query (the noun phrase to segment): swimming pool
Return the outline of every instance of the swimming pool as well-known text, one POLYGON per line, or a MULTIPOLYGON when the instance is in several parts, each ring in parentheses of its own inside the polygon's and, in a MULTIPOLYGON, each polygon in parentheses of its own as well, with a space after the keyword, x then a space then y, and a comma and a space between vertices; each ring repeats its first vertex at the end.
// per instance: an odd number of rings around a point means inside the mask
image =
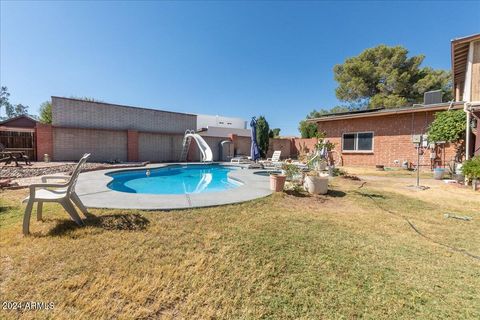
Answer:
POLYGON ((156 194, 191 194, 209 192, 217 192, 232 189, 241 186, 241 183, 232 179, 228 178, 228 173, 233 170, 238 170, 234 167, 228 167, 215 164, 196 164, 194 165, 172 165, 165 167, 139 170, 119 171, 106 174, 114 179, 107 186, 112 190, 129 193, 156 194))

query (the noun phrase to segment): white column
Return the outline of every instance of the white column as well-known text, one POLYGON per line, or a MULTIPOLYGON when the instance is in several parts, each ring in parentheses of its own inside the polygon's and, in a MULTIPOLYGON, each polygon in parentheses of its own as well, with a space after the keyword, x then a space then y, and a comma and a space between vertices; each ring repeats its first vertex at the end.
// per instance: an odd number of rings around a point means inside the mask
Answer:
POLYGON ((466 123, 467 121, 466 128, 466 144, 465 142, 466 154, 465 158, 467 161, 470 157, 470 130, 471 114, 467 107, 466 113, 467 118, 466 123))

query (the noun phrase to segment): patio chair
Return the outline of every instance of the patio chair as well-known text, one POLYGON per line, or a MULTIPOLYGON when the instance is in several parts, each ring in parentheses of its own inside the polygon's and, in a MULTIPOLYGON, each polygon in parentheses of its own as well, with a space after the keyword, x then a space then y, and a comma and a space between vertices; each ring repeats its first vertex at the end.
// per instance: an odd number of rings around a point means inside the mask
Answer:
POLYGON ((238 155, 234 157, 230 160, 231 163, 246 164, 252 163, 253 161, 249 159, 250 157, 243 155, 238 155))
POLYGON ((75 168, 71 176, 48 176, 42 177, 42 183, 32 184, 29 186, 30 192, 30 196, 24 199, 23 202, 27 202, 23 223, 23 231, 24 235, 29 235, 29 229, 30 219, 34 203, 37 202, 37 220, 42 221, 42 211, 44 202, 56 202, 62 205, 63 207, 74 221, 79 225, 84 225, 73 204, 74 203, 86 217, 88 212, 78 196, 75 192, 75 186, 82 167, 90 156, 90 154, 84 154, 75 168), (48 183, 46 182, 51 179, 63 179, 64 183, 48 183))
POLYGON ((261 162, 280 162, 281 150, 277 150, 275 151, 274 151, 271 158, 267 158, 266 160, 258 161, 261 162))
POLYGON ((281 153, 281 150, 276 150, 278 151, 274 151, 271 158, 267 158, 266 160, 260 160, 259 163, 263 164, 265 168, 275 168, 282 167, 280 166, 284 163, 280 160, 281 153))

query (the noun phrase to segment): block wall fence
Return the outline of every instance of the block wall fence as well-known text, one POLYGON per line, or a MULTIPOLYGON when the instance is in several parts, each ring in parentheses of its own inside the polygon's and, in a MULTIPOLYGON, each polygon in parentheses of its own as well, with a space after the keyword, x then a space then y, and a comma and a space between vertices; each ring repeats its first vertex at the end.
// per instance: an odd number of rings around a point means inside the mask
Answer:
MULTIPOLYGON (((175 162, 179 160, 182 147, 183 135, 143 132, 132 130, 116 130, 77 128, 56 127, 51 125, 39 124, 36 126, 37 158, 38 161, 43 161, 44 154, 48 154, 53 161, 76 161, 85 153, 92 153, 91 161, 97 161, 102 162, 107 161, 136 162, 140 161, 161 162, 175 162)), ((198 154, 192 146, 189 155, 189 161, 197 161, 200 159, 198 154)))
MULTIPOLYGON (((92 161, 126 161, 175 162, 179 160, 182 147, 182 142, 185 130, 196 128, 196 115, 178 113, 117 105, 66 98, 52 97, 52 125, 36 124, 37 159, 42 161, 44 154, 49 154, 53 161, 74 161, 79 159, 84 152, 92 153, 92 161)), ((319 131, 324 131, 327 139, 335 144, 335 150, 340 154, 343 165, 363 165, 372 166, 380 164, 387 166, 395 166, 394 161, 416 163, 417 159, 416 149, 412 143, 412 135, 424 133, 434 118, 434 111, 421 112, 327 121, 317 123, 319 131), (342 152, 342 133, 374 131, 373 151, 365 153, 342 152)), ((267 156, 271 157, 274 151, 281 150, 281 159, 296 158, 301 153, 312 152, 317 139, 285 138, 270 139, 267 156)), ((210 146, 215 160, 220 160, 220 142, 229 139, 233 142, 235 155, 250 155, 250 137, 231 135, 227 137, 203 137, 210 146)), ((444 148, 438 148, 437 152, 441 166, 455 158, 456 146, 447 143, 444 148)), ((188 156, 188 161, 198 161, 200 157, 198 149, 192 142, 188 156)), ((421 157, 421 165, 430 165, 430 154, 428 153, 421 157)), ((480 148, 480 139, 477 137, 475 149, 480 148)))
MULTIPOLYGON (((86 152, 92 153, 92 161, 110 161, 115 160, 133 162, 141 161, 160 162, 175 162, 179 160, 182 145, 183 135, 175 134, 163 134, 130 130, 108 130, 55 127, 50 125, 38 124, 36 128, 37 154, 38 160, 43 160, 43 155, 48 153, 53 161, 76 161, 86 152)), ((394 160, 405 161, 416 163, 416 150, 412 143, 410 134, 402 134, 382 136, 378 128, 374 133, 374 152, 360 154, 341 152, 341 136, 343 132, 360 131, 369 131, 368 124, 361 124, 356 121, 339 128, 335 126, 321 126, 327 133, 327 139, 335 144, 335 150, 341 154, 342 165, 351 166, 373 166, 377 164, 383 164, 387 166, 395 166, 394 160)), ((296 158, 301 152, 308 153, 314 150, 316 139, 284 138, 270 139, 267 156, 271 158, 273 151, 282 150, 281 159, 296 158)), ((250 155, 250 138, 231 135, 229 138, 221 137, 203 137, 211 148, 215 161, 220 161, 220 143, 225 140, 231 140, 234 144, 235 155, 250 155)), ((437 150, 440 162, 443 166, 443 158, 447 164, 455 155, 455 146, 447 143, 443 150, 437 150)), ((201 156, 193 140, 188 155, 188 161, 199 161, 201 156)), ((421 157, 421 165, 430 166, 429 152, 421 157)))
MULTIPOLYGON (((54 161, 76 161, 85 153, 92 153, 91 161, 107 161, 136 162, 140 161, 161 162, 175 162, 179 160, 182 148, 183 134, 171 134, 148 132, 133 130, 120 130, 61 127, 43 124, 37 124, 36 129, 37 141, 37 160, 42 161, 46 153, 54 161)), ((307 146, 307 151, 312 149, 317 139, 292 139, 270 139, 270 146, 267 154, 270 158, 274 150, 282 150, 282 159, 297 157, 299 152, 300 148, 307 146)), ((233 141, 235 155, 250 155, 251 141, 249 137, 230 135, 230 137, 203 137, 212 150, 214 161, 220 161, 220 143, 225 140, 233 141)), ((193 139, 188 154, 188 161, 200 161, 200 154, 193 139)))

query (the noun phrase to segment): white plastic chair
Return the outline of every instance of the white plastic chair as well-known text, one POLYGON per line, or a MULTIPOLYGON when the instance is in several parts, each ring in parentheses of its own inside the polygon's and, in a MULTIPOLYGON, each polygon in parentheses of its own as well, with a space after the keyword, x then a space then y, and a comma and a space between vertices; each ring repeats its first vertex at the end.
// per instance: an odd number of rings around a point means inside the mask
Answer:
POLYGON ((90 156, 90 154, 84 154, 75 168, 71 176, 48 176, 42 177, 42 183, 32 184, 29 186, 30 190, 30 196, 24 199, 23 202, 27 202, 23 223, 23 234, 28 236, 29 232, 30 218, 34 203, 37 202, 37 220, 42 221, 42 211, 44 202, 56 202, 62 205, 73 220, 79 225, 84 225, 73 204, 74 202, 85 216, 89 213, 75 192, 75 186, 82 167, 90 156), (46 182, 51 179, 63 179, 64 183, 48 183, 46 182))
POLYGON ((281 150, 276 150, 278 151, 274 151, 271 158, 267 158, 266 160, 260 161, 258 162, 261 163, 264 167, 266 169, 280 169, 283 163, 280 159, 281 154, 281 150))
POLYGON ((274 151, 271 158, 268 158, 264 161, 258 161, 262 163, 265 162, 272 162, 270 163, 280 162, 281 150, 276 150, 278 151, 274 151))

